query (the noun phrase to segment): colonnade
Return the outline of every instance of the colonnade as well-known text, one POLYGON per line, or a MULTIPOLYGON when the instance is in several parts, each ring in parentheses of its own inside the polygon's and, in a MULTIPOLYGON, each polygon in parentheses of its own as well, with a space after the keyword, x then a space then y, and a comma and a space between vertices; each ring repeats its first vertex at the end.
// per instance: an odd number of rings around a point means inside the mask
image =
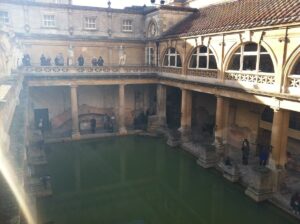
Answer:
MULTIPOLYGON (((274 108, 274 115, 271 134, 271 139, 272 151, 269 164, 270 164, 270 168, 275 168, 279 166, 283 166, 286 162, 286 158, 289 122, 289 111, 281 109, 274 108)), ((222 145, 227 144, 228 130, 228 123, 230 99, 222 96, 216 96, 216 101, 215 134, 215 142, 216 148, 222 150, 222 145)), ((187 89, 181 89, 181 115, 179 132, 181 132, 181 141, 184 142, 189 141, 189 136, 191 132, 192 112, 192 91, 187 89)), ((156 94, 157 94, 156 113, 159 120, 160 126, 165 127, 166 125, 166 111, 167 93, 166 86, 158 83, 156 94)), ((78 111, 78 95, 77 90, 78 86, 74 85, 70 86, 72 117, 72 138, 76 139, 80 138, 78 111)), ((118 130, 120 134, 126 134, 127 130, 125 124, 125 84, 120 84, 118 89, 119 93, 118 120, 118 130)))
MULTIPOLYGON (((78 86, 76 85, 72 85, 70 86, 71 104, 71 110, 72 130, 72 138, 75 139, 79 139, 80 137, 79 124, 78 101, 78 86)), ((118 89, 119 93, 119 97, 118 116, 118 121, 119 133, 123 135, 127 133, 127 130, 125 124, 125 86, 124 84, 120 84, 118 89)))

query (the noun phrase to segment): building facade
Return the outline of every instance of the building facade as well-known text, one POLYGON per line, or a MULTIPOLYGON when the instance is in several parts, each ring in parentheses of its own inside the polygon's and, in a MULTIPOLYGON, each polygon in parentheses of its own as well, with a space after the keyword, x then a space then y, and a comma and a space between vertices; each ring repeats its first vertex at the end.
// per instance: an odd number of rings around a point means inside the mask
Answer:
MULTIPOLYGON (((279 192, 294 177, 289 173, 300 172, 300 6, 299 0, 264 0, 210 1, 210 6, 202 1, 171 1, 166 5, 155 8, 151 7, 131 7, 119 9, 76 6, 68 1, 8 1, 2 0, 0 6, 1 40, 1 71, 3 78, 11 73, 23 75, 29 92, 28 115, 28 124, 31 129, 36 128, 40 119, 44 120, 50 137, 64 136, 66 138, 80 139, 88 132, 90 119, 95 117, 97 129, 101 130, 105 127, 104 116, 116 118, 115 130, 124 135, 136 127, 139 115, 148 114, 148 131, 174 129, 180 132, 180 145, 199 157, 200 165, 207 167, 218 164, 218 159, 229 157, 236 162, 238 169, 243 170, 238 161, 241 153, 241 145, 244 139, 249 139, 253 162, 263 146, 270 150, 268 165, 270 182, 262 184, 260 180, 262 173, 254 170, 251 174, 257 177, 254 182, 249 180, 249 175, 240 176, 241 181, 248 187, 246 193, 257 201, 273 197, 273 192, 279 192), (186 143, 200 141, 215 145, 216 156, 210 157, 188 147, 186 143), (104 66, 93 65, 93 61, 101 56, 104 61, 104 66), (30 55, 30 64, 21 66, 25 55, 30 55), (41 66, 42 55, 51 60, 49 64, 41 66), (56 64, 55 60, 60 54, 63 58, 63 64, 56 64), (84 59, 84 64, 79 66, 80 54, 84 59)), ((237 175, 221 165, 224 173, 232 177, 237 175)), ((289 184, 291 191, 297 190, 299 186, 289 184)))

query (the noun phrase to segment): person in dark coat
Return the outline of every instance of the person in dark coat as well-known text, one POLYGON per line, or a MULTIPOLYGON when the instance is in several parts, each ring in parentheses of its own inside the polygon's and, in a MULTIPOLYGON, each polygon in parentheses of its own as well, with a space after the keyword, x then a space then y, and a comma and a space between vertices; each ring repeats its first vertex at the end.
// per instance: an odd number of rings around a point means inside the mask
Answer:
POLYGON ((293 194, 290 201, 290 205, 292 209, 293 213, 298 214, 300 214, 300 196, 298 192, 297 192, 293 194))
POLYGON ((96 131, 96 119, 93 117, 90 122, 91 124, 91 129, 92 133, 95 133, 96 131))
POLYGON ((78 58, 78 64, 79 66, 83 66, 84 64, 84 56, 83 58, 82 53, 78 58))
POLYGON ((97 58, 93 57, 92 62, 92 66, 97 66, 98 65, 98 61, 97 58))
POLYGON ((250 145, 248 139, 245 138, 242 143, 242 149, 241 147, 242 153, 242 161, 243 165, 248 165, 248 160, 250 152, 250 145))
POLYGON ((46 66, 47 64, 46 58, 43 53, 40 58, 40 65, 42 66, 46 66))
POLYGON ((98 63, 98 66, 103 66, 104 65, 104 61, 102 57, 100 56, 97 63, 98 63))
POLYGON ((266 166, 270 151, 271 146, 265 145, 261 145, 259 146, 260 150, 259 154, 260 162, 260 166, 266 166))

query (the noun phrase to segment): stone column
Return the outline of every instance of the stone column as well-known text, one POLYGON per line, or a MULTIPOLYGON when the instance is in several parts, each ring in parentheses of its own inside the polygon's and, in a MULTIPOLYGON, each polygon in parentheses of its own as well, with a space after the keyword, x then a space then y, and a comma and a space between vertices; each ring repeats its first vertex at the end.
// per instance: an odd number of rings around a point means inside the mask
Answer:
POLYGON ((189 141, 189 137, 191 133, 191 127, 192 109, 192 93, 190 90, 182 89, 181 109, 181 126, 179 130, 181 133, 182 138, 181 140, 185 142, 188 141, 189 141))
POLYGON ((76 139, 80 138, 79 126, 78 111, 78 106, 77 89, 77 85, 73 85, 70 87, 71 91, 71 100, 72 124, 72 138, 76 139))
POLYGON ((122 84, 120 85, 119 86, 119 133, 122 134, 126 134, 127 132, 125 125, 125 86, 126 85, 122 84))
POLYGON ((217 96, 216 109, 216 116, 215 135, 215 144, 217 148, 217 149, 222 150, 224 142, 225 143, 226 143, 227 137, 227 133, 228 127, 226 127, 228 124, 229 105, 229 101, 225 98, 220 96, 217 96))
POLYGON ((156 109, 159 122, 159 124, 161 127, 165 127, 166 123, 166 103, 167 99, 166 94, 166 86, 159 84, 157 86, 157 102, 156 109))
POLYGON ((287 160, 286 156, 287 148, 288 135, 289 123, 289 118, 290 112, 285 110, 280 109, 274 111, 274 115, 272 127, 271 144, 272 148, 272 152, 269 161, 269 168, 273 169, 273 170, 277 168, 278 167, 284 167, 285 164, 287 160))

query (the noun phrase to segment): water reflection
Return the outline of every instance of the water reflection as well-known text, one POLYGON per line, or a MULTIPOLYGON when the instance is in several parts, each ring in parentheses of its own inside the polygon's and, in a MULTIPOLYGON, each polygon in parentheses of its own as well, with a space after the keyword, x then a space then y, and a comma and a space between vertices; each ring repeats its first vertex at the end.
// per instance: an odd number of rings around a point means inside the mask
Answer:
POLYGON ((127 138, 109 139, 104 140, 74 143, 54 144, 48 146, 47 151, 49 163, 48 167, 49 173, 52 177, 53 197, 37 200, 40 223, 48 223, 63 224, 67 223, 78 224, 86 223, 91 224, 95 223, 116 224, 187 224, 219 224, 236 223, 293 224, 297 222, 268 204, 256 204, 245 196, 239 186, 228 183, 216 172, 204 170, 197 166, 194 158, 183 152, 166 146, 163 140, 141 137, 125 137, 127 138))

